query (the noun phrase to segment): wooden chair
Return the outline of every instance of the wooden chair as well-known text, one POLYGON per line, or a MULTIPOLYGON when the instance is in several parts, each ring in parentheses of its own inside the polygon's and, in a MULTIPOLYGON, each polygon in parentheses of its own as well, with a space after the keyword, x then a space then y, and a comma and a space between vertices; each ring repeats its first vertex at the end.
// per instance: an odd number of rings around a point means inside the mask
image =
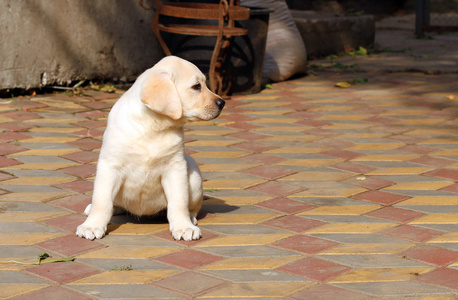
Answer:
POLYGON ((248 31, 243 28, 235 27, 235 21, 249 19, 250 15, 249 8, 239 7, 239 0, 220 0, 219 4, 171 2, 161 2, 161 0, 156 0, 156 12, 154 16, 152 26, 155 34, 159 41, 162 48, 166 55, 173 55, 161 35, 161 31, 177 34, 187 35, 208 36, 215 36, 217 39, 210 62, 209 73, 209 85, 210 89, 221 96, 225 95, 229 92, 231 83, 229 79, 223 82, 223 77, 230 77, 230 74, 223 75, 224 71, 221 68, 225 53, 230 44, 232 36, 238 36, 247 35, 248 31), (219 21, 214 25, 182 24, 177 23, 165 24, 160 23, 160 16, 164 16, 173 17, 178 19, 213 20, 219 21))

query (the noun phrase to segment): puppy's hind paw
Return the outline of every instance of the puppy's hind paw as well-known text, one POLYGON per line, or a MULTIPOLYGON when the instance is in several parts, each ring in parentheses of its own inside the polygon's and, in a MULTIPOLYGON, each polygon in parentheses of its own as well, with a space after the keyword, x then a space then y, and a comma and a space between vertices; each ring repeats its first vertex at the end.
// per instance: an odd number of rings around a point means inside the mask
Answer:
POLYGON ((190 227, 182 229, 176 229, 172 230, 172 235, 175 240, 181 240, 181 239, 185 241, 197 240, 201 238, 201 230, 196 226, 190 226, 190 227))
POLYGON ((90 239, 88 240, 100 239, 104 236, 106 231, 106 228, 93 226, 88 226, 83 223, 83 224, 77 227, 76 235, 83 238, 90 239))

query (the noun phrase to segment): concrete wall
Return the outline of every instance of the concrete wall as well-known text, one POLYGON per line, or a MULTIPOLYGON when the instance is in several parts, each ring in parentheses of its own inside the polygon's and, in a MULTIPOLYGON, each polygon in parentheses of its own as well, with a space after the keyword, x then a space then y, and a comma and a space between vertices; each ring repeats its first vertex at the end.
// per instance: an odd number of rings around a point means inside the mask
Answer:
POLYGON ((0 0, 0 76, 0 89, 19 88, 31 88, 54 84, 64 84, 75 80, 104 78, 118 80, 131 80, 158 61, 162 56, 162 51, 151 29, 153 10, 144 10, 140 5, 138 0, 0 0))

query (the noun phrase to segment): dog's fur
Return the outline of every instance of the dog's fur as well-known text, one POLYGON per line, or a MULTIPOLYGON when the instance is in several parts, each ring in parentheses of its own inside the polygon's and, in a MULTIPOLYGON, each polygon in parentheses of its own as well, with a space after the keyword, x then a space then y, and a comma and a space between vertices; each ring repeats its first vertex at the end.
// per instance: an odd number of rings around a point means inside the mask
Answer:
POLYGON ((88 216, 85 222, 77 228, 76 234, 87 239, 102 238, 105 234, 109 222, 115 210, 121 209, 138 216, 155 214, 166 209, 171 233, 176 240, 195 240, 201 237, 196 218, 202 204, 202 179, 197 163, 184 152, 184 124, 189 121, 214 119, 220 114, 225 102, 207 88, 204 76, 196 66, 189 62, 174 56, 164 58, 154 66, 140 75, 132 87, 119 99, 110 112, 97 167, 92 203, 87 207, 85 212, 88 216))

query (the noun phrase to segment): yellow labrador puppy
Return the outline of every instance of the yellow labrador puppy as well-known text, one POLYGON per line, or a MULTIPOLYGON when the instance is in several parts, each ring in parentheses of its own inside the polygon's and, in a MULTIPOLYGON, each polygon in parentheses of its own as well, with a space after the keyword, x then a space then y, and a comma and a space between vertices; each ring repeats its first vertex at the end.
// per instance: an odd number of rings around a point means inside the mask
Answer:
POLYGON ((201 232, 197 225, 196 217, 201 207, 203 194, 201 174, 195 161, 184 152, 184 124, 189 121, 214 119, 220 114, 225 104, 223 100, 207 88, 205 77, 197 67, 188 61, 172 56, 164 58, 151 68, 141 74, 131 88, 119 99, 110 112, 97 167, 92 203, 84 210, 88 216, 85 222, 77 228, 76 234, 87 239, 102 238, 105 234, 109 222, 114 212, 121 209, 138 216, 155 214, 166 208, 171 234, 177 240, 195 240, 201 238, 201 232))

